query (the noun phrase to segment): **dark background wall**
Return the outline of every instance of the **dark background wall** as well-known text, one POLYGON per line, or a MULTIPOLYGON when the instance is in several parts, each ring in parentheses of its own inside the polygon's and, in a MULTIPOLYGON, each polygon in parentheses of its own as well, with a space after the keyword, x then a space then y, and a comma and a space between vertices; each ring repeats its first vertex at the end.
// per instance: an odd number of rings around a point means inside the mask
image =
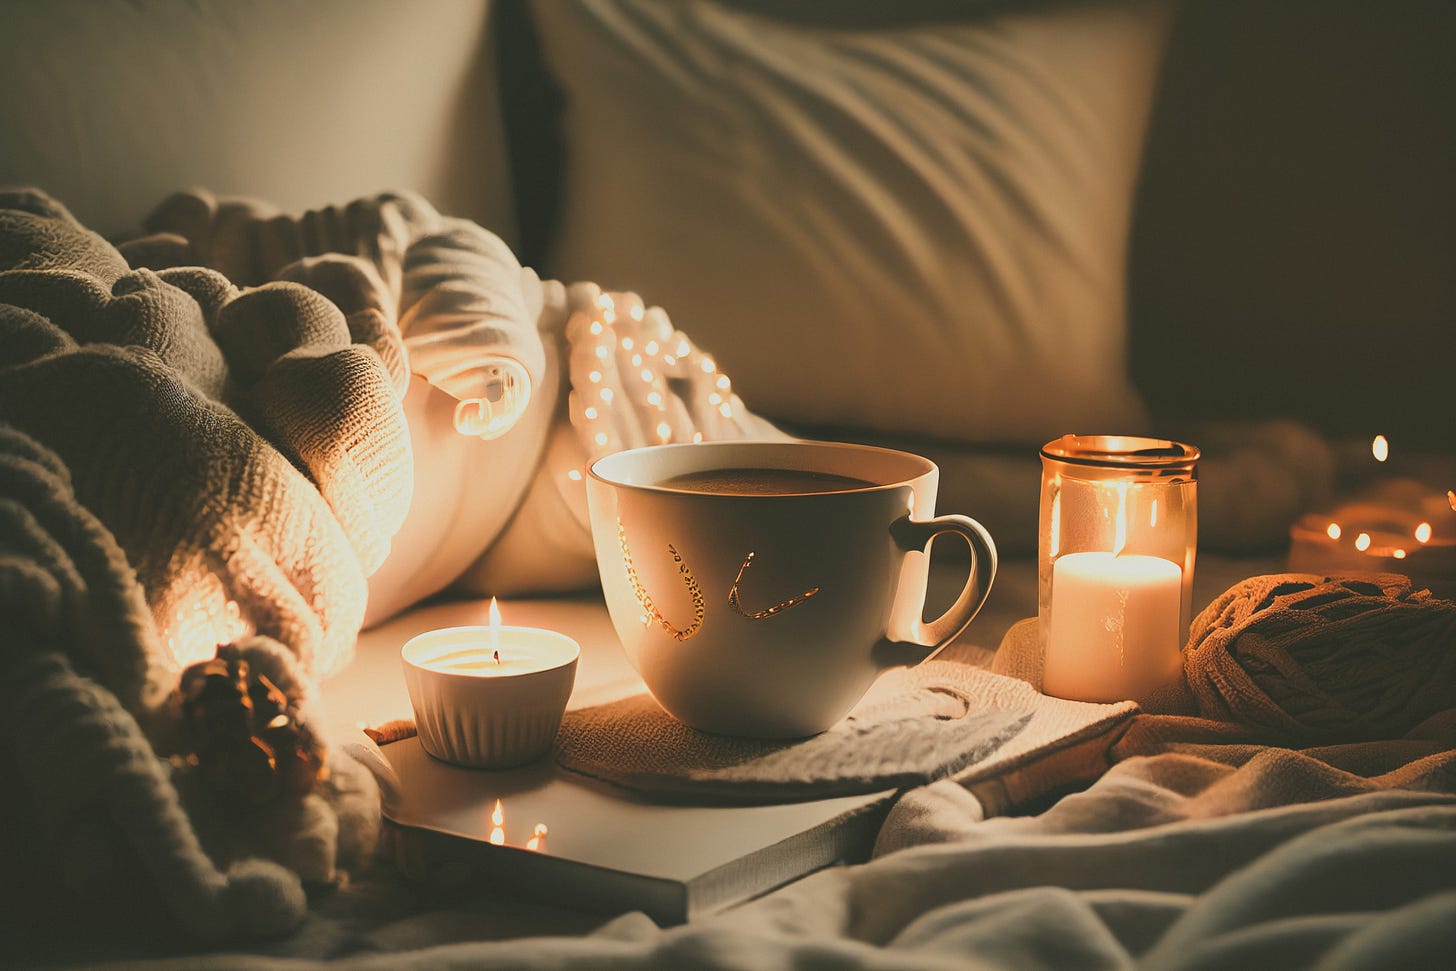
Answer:
POLYGON ((1301 417, 1335 434, 1387 434, 1394 447, 1456 449, 1456 5, 1446 0, 1359 2, 1352 0, 1194 0, 1185 4, 1175 27, 1147 149, 1133 242, 1131 273, 1132 364, 1135 378, 1157 413, 1231 417, 1277 413, 1301 417))

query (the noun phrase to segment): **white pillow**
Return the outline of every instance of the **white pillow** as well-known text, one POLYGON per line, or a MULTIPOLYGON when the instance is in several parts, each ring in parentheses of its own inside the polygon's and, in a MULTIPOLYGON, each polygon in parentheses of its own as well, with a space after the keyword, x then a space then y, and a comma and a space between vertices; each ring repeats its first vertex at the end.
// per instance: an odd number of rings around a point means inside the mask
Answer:
POLYGON ((635 290, 662 306, 734 375, 737 390, 761 414, 792 422, 915 433, 965 441, 1040 443, 1067 431, 1124 432, 1140 428, 1145 416, 1125 370, 1125 255, 1133 185, 1169 16, 1161 0, 1049 5, 994 16, 973 6, 953 18, 885 28, 809 26, 710 2, 586 0, 534 5, 548 67, 563 90, 566 166, 559 232, 548 257, 551 274, 635 290))

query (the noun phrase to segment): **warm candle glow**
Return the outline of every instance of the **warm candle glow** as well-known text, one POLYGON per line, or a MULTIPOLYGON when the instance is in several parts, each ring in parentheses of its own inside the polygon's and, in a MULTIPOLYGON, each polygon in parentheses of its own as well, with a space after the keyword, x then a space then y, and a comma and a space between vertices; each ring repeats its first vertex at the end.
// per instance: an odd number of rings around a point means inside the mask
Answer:
POLYGON ((1127 493, 1128 487, 1126 482, 1119 482, 1117 486, 1118 494, 1118 503, 1115 515, 1114 530, 1114 539, 1112 553, 1116 555, 1121 554, 1126 546, 1127 538, 1127 493))
POLYGON ((1371 448, 1372 454, 1376 461, 1380 462, 1384 462, 1388 459, 1389 453, 1389 445, 1385 436, 1381 435, 1376 435, 1372 442, 1371 448))
POLYGON ((1330 522, 1326 529, 1327 535, 1332 539, 1339 539, 1342 534, 1341 528, 1339 524, 1334 522, 1330 522))
POLYGON ((1407 555, 1406 550, 1397 548, 1392 553, 1393 558, 1398 559, 1404 559, 1407 555))
POLYGON ((1432 527, 1430 523, 1422 521, 1414 530, 1414 536, 1417 541, 1423 544, 1427 543, 1431 539, 1432 533, 1432 527))
POLYGON ((1371 546, 1372 540, 1368 533, 1362 532, 1357 535, 1354 544, 1356 549, 1363 552, 1367 550, 1371 546))
POLYGON ((489 838, 490 842, 495 845, 503 845, 506 841, 503 827, 504 819, 502 800, 496 799, 491 816, 492 828, 489 838))
POLYGON ((526 849, 539 852, 544 851, 546 838, 548 834, 548 827, 543 823, 537 823, 534 828, 532 835, 526 844, 526 849))

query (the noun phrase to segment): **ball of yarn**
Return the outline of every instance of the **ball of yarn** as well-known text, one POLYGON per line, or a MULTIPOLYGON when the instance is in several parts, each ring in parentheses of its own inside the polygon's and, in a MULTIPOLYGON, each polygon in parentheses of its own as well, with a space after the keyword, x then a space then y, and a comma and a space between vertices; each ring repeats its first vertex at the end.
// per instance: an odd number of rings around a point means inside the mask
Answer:
POLYGON ((1183 662, 1188 684, 1204 717, 1241 723, 1289 741, 1315 743, 1399 737, 1436 712, 1456 707, 1456 603, 1436 598, 1401 575, 1326 576, 1306 574, 1277 574, 1250 578, 1230 588, 1195 618, 1183 662))

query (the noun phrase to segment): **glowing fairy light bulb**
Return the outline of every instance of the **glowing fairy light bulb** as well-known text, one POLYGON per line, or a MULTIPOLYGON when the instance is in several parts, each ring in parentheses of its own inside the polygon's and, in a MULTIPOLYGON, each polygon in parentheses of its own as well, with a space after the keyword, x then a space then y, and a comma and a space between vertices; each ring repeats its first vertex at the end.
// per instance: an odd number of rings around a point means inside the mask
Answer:
POLYGON ((1397 548, 1392 551, 1392 557, 1396 559, 1405 559, 1408 553, 1403 549, 1397 548))
POLYGON ((1368 533, 1362 532, 1357 535, 1354 542, 1355 548, 1362 552, 1368 550, 1371 545, 1372 540, 1368 533))
POLYGON ((1423 544, 1428 543, 1432 535, 1432 527, 1430 523, 1422 521, 1414 530, 1414 537, 1418 542, 1423 544))
POLYGON ((1384 435, 1376 435, 1372 441, 1371 450, 1373 456, 1377 462, 1386 462, 1389 456, 1389 445, 1388 441, 1384 435))
POLYGON ((1326 534, 1332 539, 1337 540, 1341 537, 1342 533, 1340 525, 1334 521, 1328 524, 1326 530, 1326 534))

